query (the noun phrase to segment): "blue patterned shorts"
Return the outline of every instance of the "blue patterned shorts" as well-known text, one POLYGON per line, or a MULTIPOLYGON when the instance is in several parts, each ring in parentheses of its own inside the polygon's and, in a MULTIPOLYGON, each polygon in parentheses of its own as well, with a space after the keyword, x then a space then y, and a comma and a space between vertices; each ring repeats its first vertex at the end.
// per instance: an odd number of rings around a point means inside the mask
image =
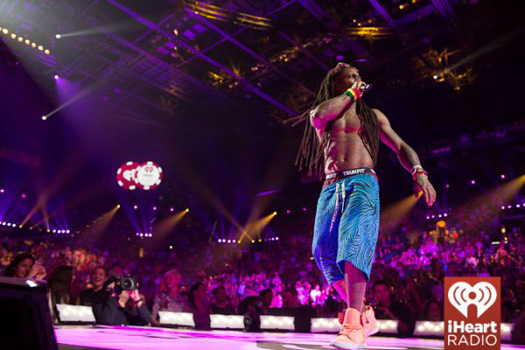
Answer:
POLYGON ((344 279, 344 266, 346 261, 352 263, 355 267, 364 272, 369 280, 378 235, 380 210, 379 199, 379 187, 376 175, 371 169, 363 168, 351 170, 356 174, 337 179, 327 180, 322 190, 318 201, 315 222, 312 248, 314 258, 329 283, 344 279))

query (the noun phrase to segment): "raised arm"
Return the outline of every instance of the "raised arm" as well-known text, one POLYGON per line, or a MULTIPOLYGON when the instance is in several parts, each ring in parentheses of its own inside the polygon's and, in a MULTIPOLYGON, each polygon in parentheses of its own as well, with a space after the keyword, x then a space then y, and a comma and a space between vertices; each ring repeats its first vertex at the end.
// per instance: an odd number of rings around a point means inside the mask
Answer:
POLYGON ((310 112, 310 122, 315 129, 324 130, 326 123, 341 116, 346 110, 362 96, 361 87, 362 83, 360 80, 355 83, 353 87, 348 89, 342 94, 326 101, 322 103, 310 112))
POLYGON ((380 131, 380 137, 381 141, 396 153, 400 162, 404 168, 412 174, 415 184, 416 195, 421 191, 423 191, 426 203, 430 206, 432 206, 436 198, 436 192, 432 184, 429 182, 427 174, 423 169, 418 156, 414 149, 401 139, 401 138, 392 128, 388 119, 381 111, 374 109, 374 111, 377 117, 380 131))

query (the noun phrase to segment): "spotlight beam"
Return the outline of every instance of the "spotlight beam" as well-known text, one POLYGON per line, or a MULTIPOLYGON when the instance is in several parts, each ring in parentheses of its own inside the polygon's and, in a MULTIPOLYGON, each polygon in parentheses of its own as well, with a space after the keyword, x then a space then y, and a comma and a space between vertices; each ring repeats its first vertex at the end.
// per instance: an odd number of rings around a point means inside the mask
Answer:
POLYGON ((388 206, 385 210, 381 212, 380 227, 384 230, 388 231, 394 228, 402 222, 408 215, 423 195, 422 191, 418 193, 417 197, 413 194, 399 201, 388 206))

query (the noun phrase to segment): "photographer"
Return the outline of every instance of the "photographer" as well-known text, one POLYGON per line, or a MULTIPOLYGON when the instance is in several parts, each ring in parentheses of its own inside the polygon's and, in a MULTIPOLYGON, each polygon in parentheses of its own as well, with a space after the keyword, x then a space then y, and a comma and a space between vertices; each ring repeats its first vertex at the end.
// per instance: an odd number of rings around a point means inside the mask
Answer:
POLYGON ((150 321, 150 312, 142 301, 134 279, 127 277, 114 277, 106 281, 104 290, 106 291, 105 295, 93 305, 93 310, 97 323, 109 325, 133 325, 142 326, 147 325, 150 321))
POLYGON ((396 301, 393 299, 390 288, 385 281, 379 280, 374 283, 373 288, 374 295, 377 302, 376 306, 374 307, 376 316, 379 319, 398 320, 398 336, 403 337, 408 337, 412 335, 414 331, 416 319, 415 316, 409 307, 404 303, 396 301))

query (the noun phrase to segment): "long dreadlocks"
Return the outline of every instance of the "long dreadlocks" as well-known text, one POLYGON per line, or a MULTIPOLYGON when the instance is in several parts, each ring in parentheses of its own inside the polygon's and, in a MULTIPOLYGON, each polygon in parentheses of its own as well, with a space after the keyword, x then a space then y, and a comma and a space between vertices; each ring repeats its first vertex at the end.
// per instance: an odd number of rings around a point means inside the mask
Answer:
MULTIPOLYGON (((331 129, 335 120, 333 120, 328 123, 321 139, 319 140, 314 129, 309 120, 310 114, 315 108, 323 102, 335 97, 333 83, 334 76, 339 72, 338 67, 330 70, 322 82, 316 98, 310 108, 297 117, 290 120, 294 126, 306 121, 302 142, 295 163, 298 167, 300 171, 307 169, 309 175, 321 175, 324 171, 324 150, 328 143, 331 129)), ((377 158, 379 146, 379 129, 377 117, 373 111, 366 104, 362 98, 357 100, 356 110, 362 126, 359 131, 359 135, 372 158, 375 166, 377 162, 377 158)))

